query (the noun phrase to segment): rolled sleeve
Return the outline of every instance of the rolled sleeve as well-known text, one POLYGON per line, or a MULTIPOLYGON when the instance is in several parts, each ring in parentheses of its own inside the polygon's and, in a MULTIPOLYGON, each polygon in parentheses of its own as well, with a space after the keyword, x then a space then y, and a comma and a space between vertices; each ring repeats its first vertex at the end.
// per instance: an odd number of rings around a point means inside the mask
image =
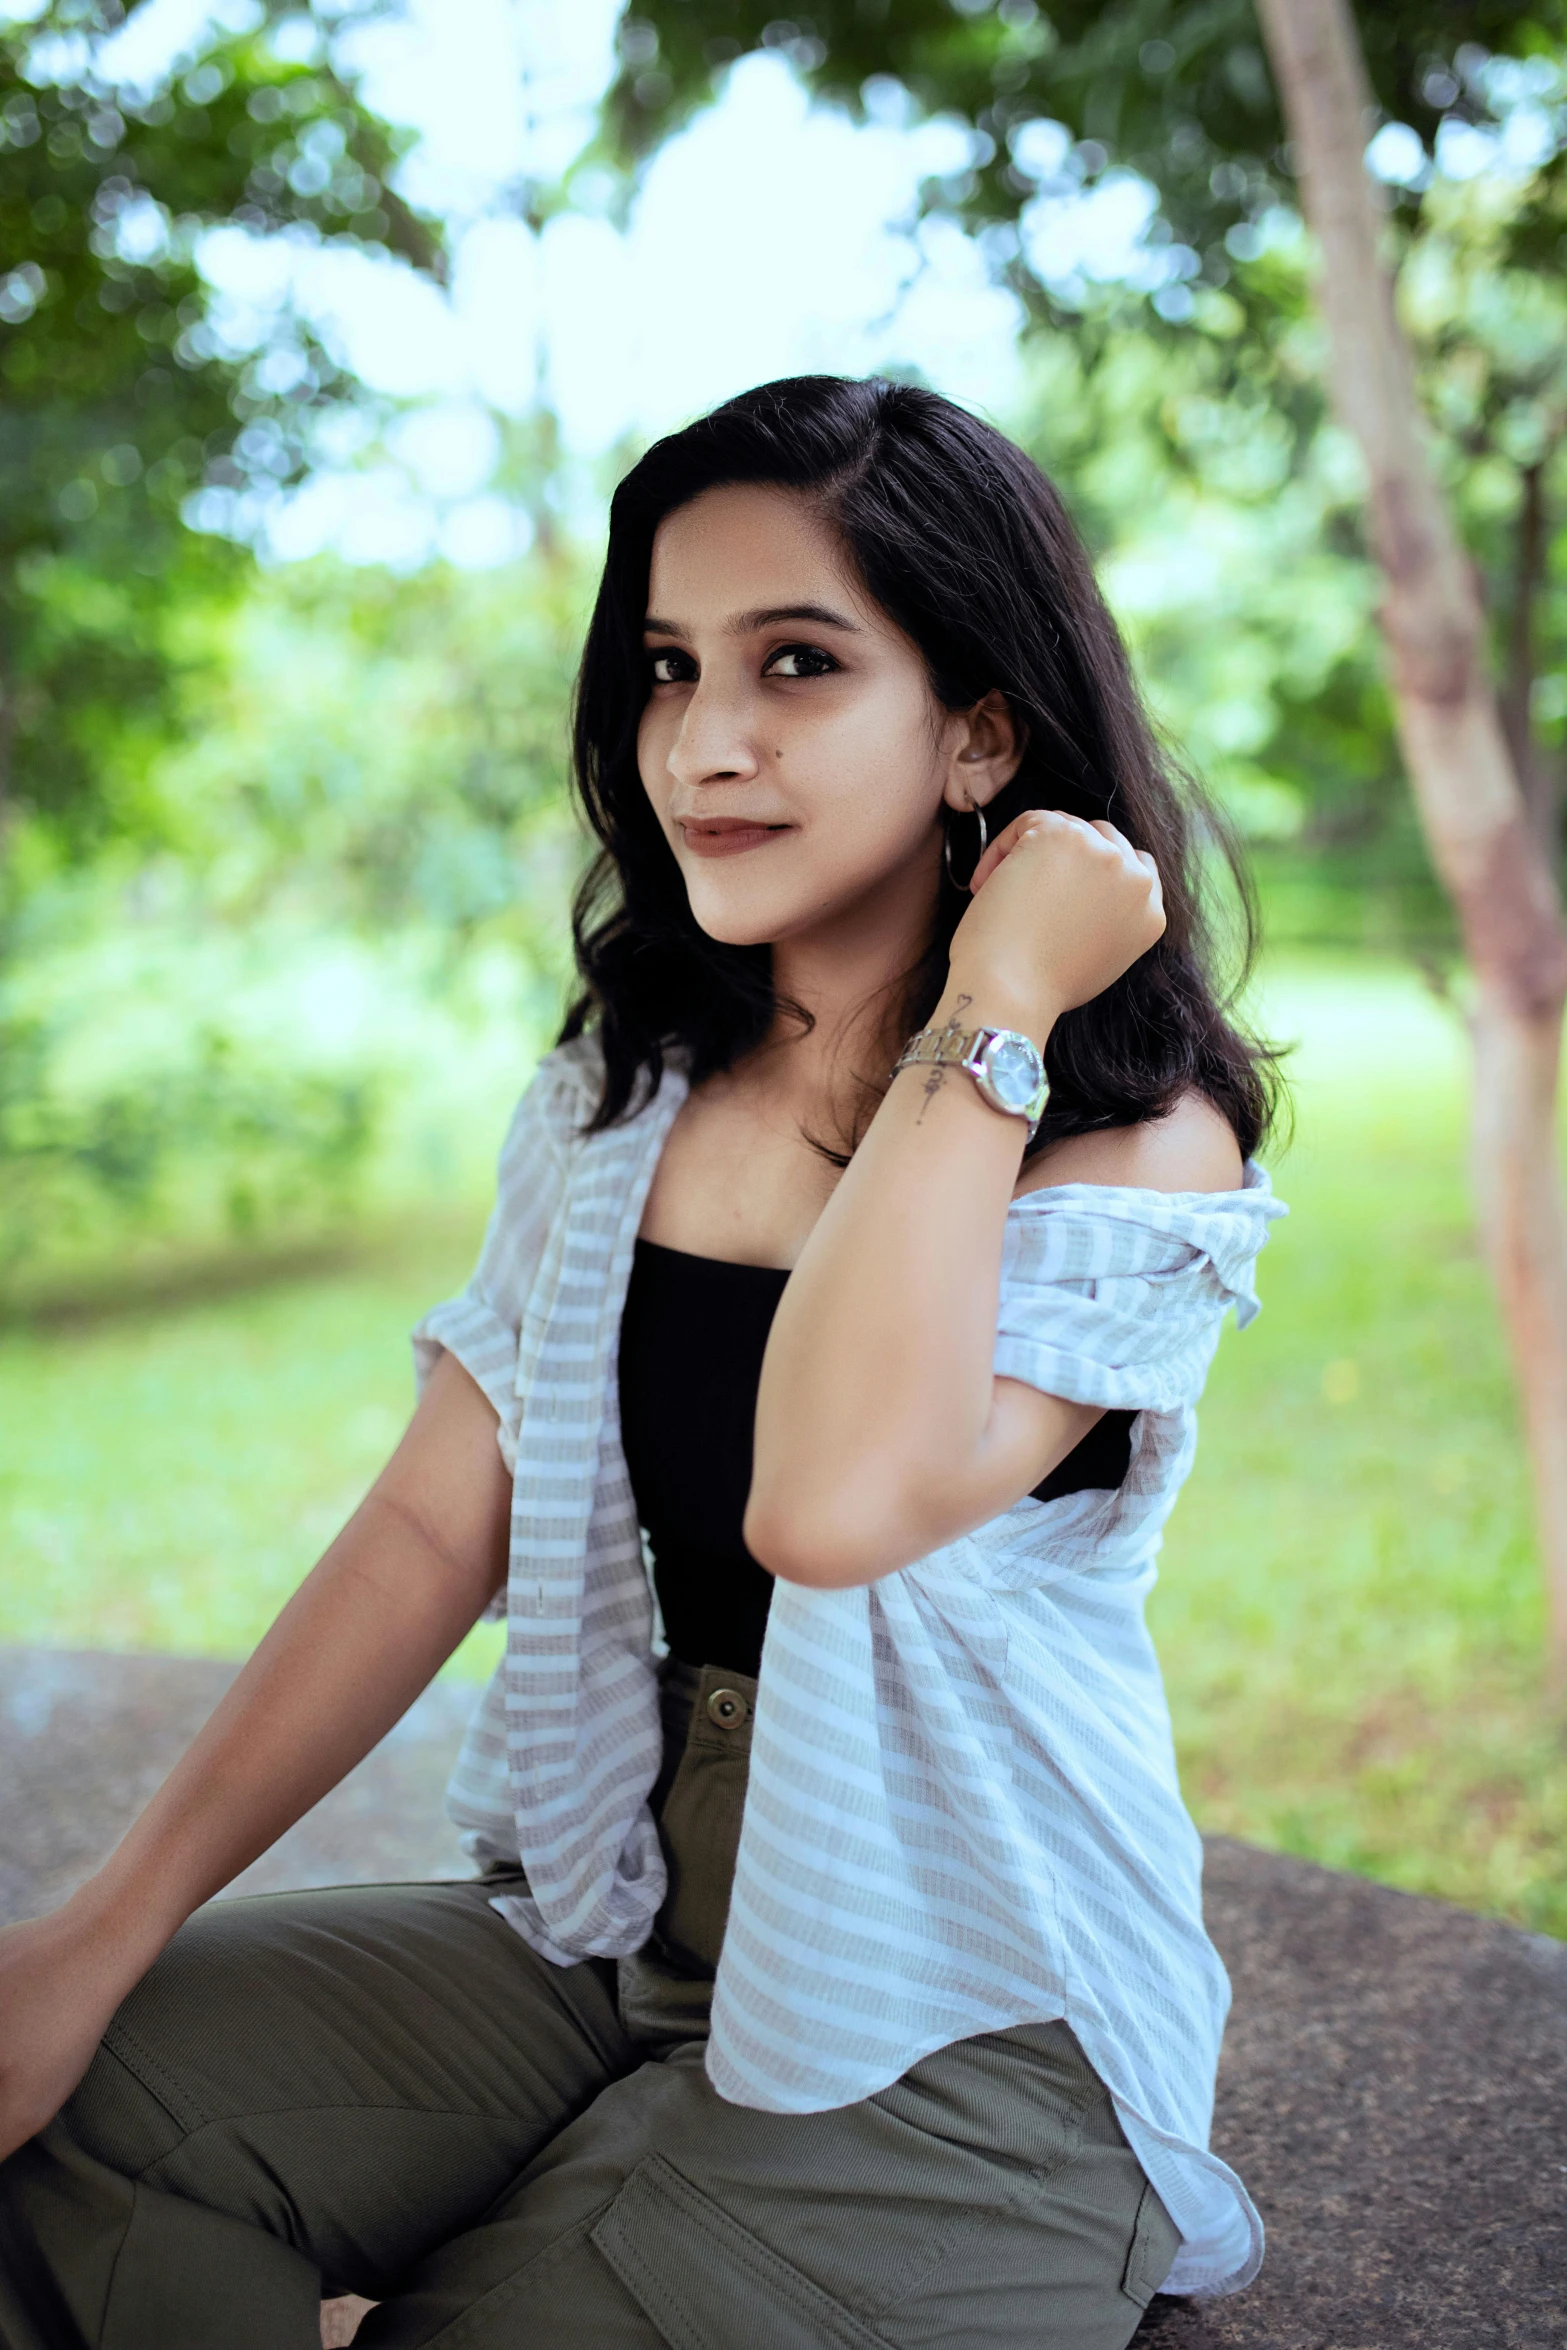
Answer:
POLYGON ((485 1297, 472 1288, 431 1308, 412 1332, 416 1386, 421 1395, 442 1351, 453 1355, 483 1392, 497 1413, 499 1446, 509 1470, 514 1471, 519 1411, 516 1389, 518 1326, 501 1315, 485 1297))
POLYGON ((1107 1409, 1172 1412, 1191 1407, 1201 1393, 1226 1311, 1233 1307, 1243 1324, 1257 1312, 1253 1266, 1272 1218, 1284 1212, 1261 1170, 1248 1165, 1245 1188, 1225 1194, 1170 1194, 1084 1185, 1059 1186, 1024 1195, 1008 1215, 994 1371, 1064 1399, 1107 1409))

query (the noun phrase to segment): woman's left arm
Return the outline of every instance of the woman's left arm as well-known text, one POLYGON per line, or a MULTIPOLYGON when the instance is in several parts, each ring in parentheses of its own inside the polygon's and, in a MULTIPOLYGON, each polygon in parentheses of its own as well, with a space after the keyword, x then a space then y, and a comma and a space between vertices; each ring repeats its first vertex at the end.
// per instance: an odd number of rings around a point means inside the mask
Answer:
MULTIPOLYGON (((914 1066, 897 1076, 799 1258, 771 1329, 759 1393, 746 1543, 762 1564, 784 1579, 825 1588, 863 1584, 911 1563, 1016 1503, 1081 1440, 1100 1413, 993 1373, 1004 1231, 1025 1141, 1024 1122, 991 1110, 962 1071, 914 1066)), ((1017 819, 991 847, 975 875, 975 898, 953 940, 948 983, 932 1023, 1015 1028, 1043 1047, 1058 1015, 1098 994, 1158 939, 1164 923, 1155 868, 1111 827, 1038 810, 1017 819)), ((1206 1118, 1166 1135, 1145 1127, 1064 1146, 1057 1179, 1137 1181, 1162 1189, 1215 1188, 1216 1147, 1206 1118)))

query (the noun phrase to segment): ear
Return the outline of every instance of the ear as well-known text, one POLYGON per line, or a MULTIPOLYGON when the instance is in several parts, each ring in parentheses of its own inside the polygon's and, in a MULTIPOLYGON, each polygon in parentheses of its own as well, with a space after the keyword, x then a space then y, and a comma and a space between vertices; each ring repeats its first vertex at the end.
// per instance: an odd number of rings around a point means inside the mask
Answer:
POLYGON ((985 807, 1012 779, 1020 764, 1027 736, 1014 717, 1006 697, 994 689, 967 711, 949 713, 944 744, 947 754, 947 770, 943 783, 943 801, 955 811, 964 812, 971 806, 985 807))

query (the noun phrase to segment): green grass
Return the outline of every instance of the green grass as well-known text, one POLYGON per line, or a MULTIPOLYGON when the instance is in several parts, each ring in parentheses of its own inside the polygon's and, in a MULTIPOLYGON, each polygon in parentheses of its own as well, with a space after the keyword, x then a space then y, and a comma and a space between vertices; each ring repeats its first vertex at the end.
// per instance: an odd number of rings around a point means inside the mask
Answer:
MULTIPOLYGON (((1540 1695, 1541 1620, 1524 1463, 1494 1314, 1473 1243, 1463 1169, 1465 1047, 1456 1021, 1395 967, 1296 964, 1271 978, 1264 1007, 1276 1031, 1302 1039, 1292 1063, 1299 1137, 1275 1175, 1293 1216, 1275 1230, 1261 1267, 1262 1319, 1222 1343, 1203 1410, 1200 1460, 1170 1533, 1152 1620, 1166 1667, 1189 1798, 1200 1822, 1567 1936, 1567 1748, 1540 1695)), ((394 1438, 409 1401, 408 1324, 464 1276, 483 1213, 479 1202, 358 1261, 274 1276, 267 1285, 0 1333, 1 1639, 241 1654, 353 1504, 394 1438)), ((486 1629, 464 1646, 453 1669, 485 1671, 498 1639, 486 1629)))
MULTIPOLYGON (((186 1296, 158 1311, 145 1302, 104 1320, 0 1331, 0 1425, 6 1432, 0 1476, 0 1640, 71 1647, 140 1648, 236 1657, 247 1651, 356 1503, 395 1442, 413 1401, 408 1331, 423 1309, 466 1279, 483 1222, 482 1202, 470 1216, 436 1221, 369 1259, 272 1279, 264 1288, 186 1296)), ((459 1651, 451 1670, 487 1673, 499 1652, 499 1633, 482 1626, 459 1651)))

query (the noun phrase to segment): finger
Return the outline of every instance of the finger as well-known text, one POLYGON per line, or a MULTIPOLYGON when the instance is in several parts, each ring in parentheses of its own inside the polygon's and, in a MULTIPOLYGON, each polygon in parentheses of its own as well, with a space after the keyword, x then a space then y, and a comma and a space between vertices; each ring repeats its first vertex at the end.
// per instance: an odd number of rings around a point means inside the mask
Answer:
POLYGON ((976 894, 999 866, 1008 852, 1001 837, 990 844, 976 864, 967 886, 971 895, 976 894))
POLYGON ((991 848, 1015 846, 1018 840, 1031 831, 1051 828, 1070 821, 1061 811, 1045 809, 1027 809, 1011 820, 990 844, 991 848))
POLYGON ((1146 859, 1146 852, 1137 851, 1122 831, 1108 819, 1095 819, 1090 827, 1119 850, 1126 859, 1142 862, 1146 859))
POLYGON ((1010 853, 1030 834, 1047 830, 1060 812, 1043 810, 1027 810, 1011 821, 989 845, 976 865, 968 886, 972 895, 978 891, 1010 853))

